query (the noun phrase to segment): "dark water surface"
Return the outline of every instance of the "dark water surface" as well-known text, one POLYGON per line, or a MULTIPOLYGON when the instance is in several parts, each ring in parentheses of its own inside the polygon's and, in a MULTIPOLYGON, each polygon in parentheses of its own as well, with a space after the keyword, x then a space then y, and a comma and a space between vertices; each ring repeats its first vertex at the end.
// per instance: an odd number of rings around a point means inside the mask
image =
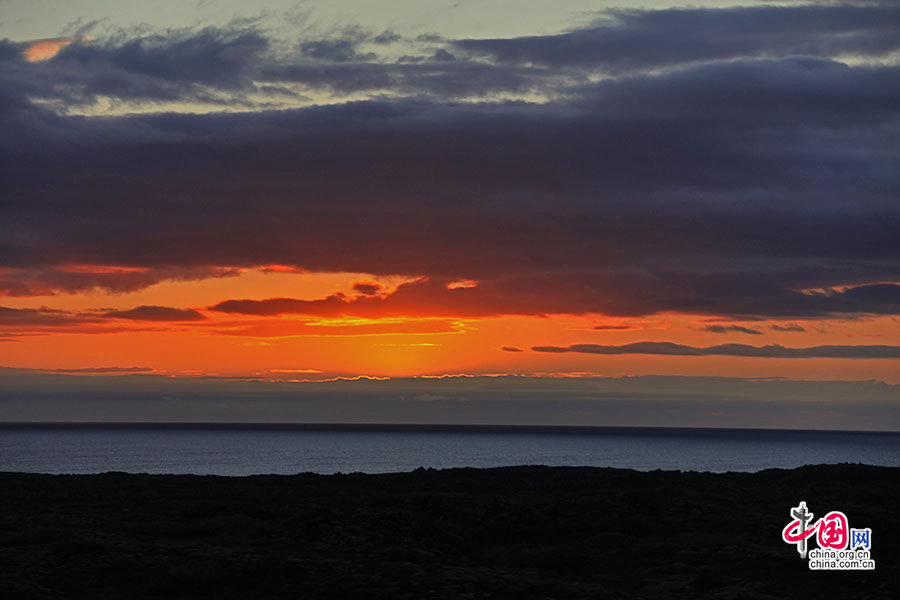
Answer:
POLYGON ((237 475, 354 472, 376 473, 406 471, 421 467, 486 467, 526 465, 617 467, 640 470, 757 471, 769 468, 792 468, 806 464, 857 463, 900 467, 900 433, 764 430, 586 427, 372 425, 51 424, 0 424, 0 471, 47 473, 92 473, 107 472, 237 475))

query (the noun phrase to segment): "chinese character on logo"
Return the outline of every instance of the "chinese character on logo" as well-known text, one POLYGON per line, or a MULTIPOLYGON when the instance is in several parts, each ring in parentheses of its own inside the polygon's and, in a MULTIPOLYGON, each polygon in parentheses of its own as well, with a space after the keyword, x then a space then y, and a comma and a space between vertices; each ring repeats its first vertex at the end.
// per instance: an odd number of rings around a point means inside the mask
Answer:
POLYGON ((782 535, 784 541, 790 543, 796 543, 798 552, 802 558, 806 558, 807 554, 807 538, 817 531, 815 527, 807 528, 808 522, 814 517, 813 513, 807 511, 806 503, 802 500, 797 507, 790 510, 790 516, 795 519, 784 528, 782 535))
POLYGON ((871 528, 866 528, 864 529, 851 529, 850 546, 851 549, 863 548, 867 550, 871 548, 871 528))
POLYGON ((831 511, 824 517, 817 522, 818 532, 817 541, 821 548, 829 548, 840 550, 846 549, 849 541, 849 532, 847 518, 845 514, 839 511, 831 511))

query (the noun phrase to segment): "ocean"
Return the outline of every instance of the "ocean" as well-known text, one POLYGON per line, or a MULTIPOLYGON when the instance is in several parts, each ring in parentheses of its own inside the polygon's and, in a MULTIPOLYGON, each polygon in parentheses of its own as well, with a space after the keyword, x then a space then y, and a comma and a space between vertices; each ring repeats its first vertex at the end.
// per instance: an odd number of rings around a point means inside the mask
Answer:
POLYGON ((528 465, 616 467, 643 471, 662 470, 725 472, 754 472, 771 468, 792 468, 808 464, 858 463, 900 467, 900 433, 773 430, 582 427, 409 425, 123 424, 0 424, 0 471, 60 474, 83 474, 109 472, 240 476, 258 474, 406 472, 417 468, 484 467, 528 465))

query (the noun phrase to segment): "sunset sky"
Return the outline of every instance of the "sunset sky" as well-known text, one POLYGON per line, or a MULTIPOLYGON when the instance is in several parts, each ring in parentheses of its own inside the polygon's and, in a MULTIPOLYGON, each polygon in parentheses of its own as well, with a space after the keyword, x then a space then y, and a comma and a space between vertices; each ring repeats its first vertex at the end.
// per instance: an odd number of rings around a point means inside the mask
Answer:
POLYGON ((414 0, 389 2, 79 1, 0 0, 0 420, 180 420, 410 421, 900 429, 900 6, 895 2, 692 2, 689 9, 664 1, 414 0), (287 398, 339 398, 330 405, 271 405, 287 398))

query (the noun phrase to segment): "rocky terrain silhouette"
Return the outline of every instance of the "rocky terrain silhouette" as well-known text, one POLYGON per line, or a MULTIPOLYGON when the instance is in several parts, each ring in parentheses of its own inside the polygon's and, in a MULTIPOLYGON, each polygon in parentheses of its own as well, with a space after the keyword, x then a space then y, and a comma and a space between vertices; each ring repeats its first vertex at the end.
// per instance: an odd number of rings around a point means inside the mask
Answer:
POLYGON ((237 477, 127 474, 73 475, 0 473, 0 598, 650 598, 900 598, 900 468, 834 465, 751 473, 640 472, 605 468, 532 467, 428 470, 379 475, 353 474, 237 477), (830 510, 843 510, 852 527, 871 527, 874 571, 814 572, 780 536, 791 509, 802 499, 818 517, 830 510))

